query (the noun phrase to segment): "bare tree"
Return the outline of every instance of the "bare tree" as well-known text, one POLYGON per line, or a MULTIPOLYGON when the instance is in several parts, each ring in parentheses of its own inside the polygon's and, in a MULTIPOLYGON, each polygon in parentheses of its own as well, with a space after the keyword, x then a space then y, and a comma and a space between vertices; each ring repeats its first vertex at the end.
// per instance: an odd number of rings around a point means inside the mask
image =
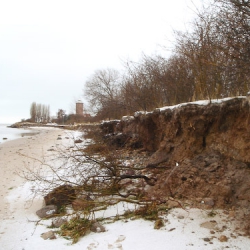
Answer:
POLYGON ((34 122, 36 121, 36 102, 33 102, 31 105, 30 109, 30 113, 31 121, 34 122))
POLYGON ((118 118, 120 115, 120 109, 121 109, 119 101, 120 81, 120 77, 119 72, 113 69, 107 69, 105 70, 97 70, 89 79, 86 83, 85 86, 84 94, 89 101, 91 106, 95 113, 104 118, 118 118))
POLYGON ((50 121, 50 109, 49 105, 38 104, 35 102, 34 101, 31 105, 30 111, 31 121, 34 122, 46 122, 50 121))
POLYGON ((232 95, 244 94, 248 91, 249 87, 249 82, 250 76, 248 66, 250 62, 250 1, 234 0, 227 1, 219 0, 220 11, 216 18, 216 32, 221 34, 223 38, 223 43, 221 47, 221 51, 227 58, 226 68, 227 70, 228 87, 232 95))
POLYGON ((193 22, 192 30, 188 32, 176 32, 176 43, 174 47, 172 55, 168 58, 164 58, 160 56, 155 56, 151 57, 143 55, 139 62, 125 62, 125 73, 122 77, 117 71, 109 69, 96 71, 85 84, 85 94, 95 112, 103 119, 108 118, 119 118, 123 115, 133 114, 133 112, 140 110, 148 111, 158 107, 196 100, 203 99, 221 98, 227 96, 244 95, 248 90, 250 86, 250 75, 248 67, 250 60, 250 5, 249 1, 237 0, 215 0, 210 6, 206 6, 201 12, 197 12, 197 17, 193 22))
POLYGON ((64 124, 65 121, 66 111, 62 109, 59 109, 57 113, 57 117, 58 123, 60 123, 64 124))
POLYGON ((123 82, 122 90, 121 94, 125 104, 127 112, 131 113, 138 110, 142 110, 146 111, 158 107, 163 106, 165 103, 162 93, 163 93, 163 86, 165 81, 164 77, 164 73, 166 62, 161 56, 149 57, 143 55, 139 63, 133 62, 127 62, 125 66, 126 68, 126 74, 124 75, 123 82))

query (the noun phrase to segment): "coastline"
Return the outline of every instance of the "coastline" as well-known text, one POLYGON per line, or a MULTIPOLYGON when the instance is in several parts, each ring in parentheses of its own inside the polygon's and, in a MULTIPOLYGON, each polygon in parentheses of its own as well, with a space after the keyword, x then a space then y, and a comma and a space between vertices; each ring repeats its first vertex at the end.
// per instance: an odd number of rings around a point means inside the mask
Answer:
POLYGON ((0 124, 0 145, 4 143, 9 141, 14 140, 27 136, 33 135, 36 133, 38 133, 38 130, 34 130, 33 128, 13 128, 11 127, 7 124, 0 124))
MULTIPOLYGON (((9 250, 60 249, 64 250, 68 249, 79 250, 85 249, 89 250, 120 249, 126 250, 141 249, 151 249, 160 250, 169 248, 179 250, 179 249, 192 250, 204 249, 208 250, 227 249, 246 249, 249 245, 250 239, 237 233, 233 226, 233 219, 231 218, 222 211, 215 211, 215 217, 209 217, 206 210, 196 209, 174 209, 164 218, 166 226, 159 230, 154 230, 154 222, 141 220, 119 221, 109 224, 105 224, 106 231, 102 233, 91 233, 81 239, 75 244, 71 246, 71 242, 61 237, 54 240, 45 240, 40 237, 42 233, 52 230, 47 227, 51 225, 51 220, 40 221, 35 212, 43 206, 43 197, 31 197, 32 183, 28 182, 16 173, 21 173, 26 166, 36 167, 40 165, 35 159, 41 160, 45 157, 54 153, 49 150, 58 145, 69 145, 69 139, 65 138, 73 134, 76 135, 75 131, 69 131, 58 128, 39 128, 39 133, 34 135, 8 141, 0 145, 0 174, 1 178, 0 189, 0 234, 0 249, 9 250), (216 227, 211 235, 211 229, 202 227, 201 225, 212 221, 216 221, 216 227), (225 242, 220 242, 218 238, 222 235, 226 235, 229 240, 225 242)), ((107 210, 100 212, 100 215, 111 212, 107 210)), ((117 212, 117 208, 113 208, 115 216, 117 212)))
MULTIPOLYGON (((0 191, 0 219, 2 223, 0 223, 0 241, 2 246, 6 247, 2 249, 20 249, 15 247, 15 242, 10 241, 10 235, 12 239, 19 230, 23 231, 23 228, 18 229, 15 224, 19 222, 14 219, 21 213, 24 219, 34 214, 37 209, 41 208, 43 200, 40 196, 36 201, 27 197, 16 196, 19 190, 25 187, 26 180, 20 176, 25 167, 29 165, 33 167, 39 166, 39 162, 34 159, 42 160, 47 153, 47 150, 59 143, 58 136, 66 134, 66 131, 58 128, 35 128, 35 133, 16 139, 10 140, 0 144, 0 174, 1 178, 0 191)), ((27 190, 27 195, 31 191, 27 190)))
POLYGON ((3 211, 1 207, 4 202, 4 196, 8 195, 8 190, 12 190, 20 185, 26 181, 17 174, 18 171, 22 171, 23 167, 28 164, 35 164, 34 162, 32 163, 30 158, 26 158, 19 153, 38 159, 42 159, 43 156, 47 149, 55 145, 58 135, 63 131, 59 129, 42 129, 36 128, 35 132, 23 137, 6 141, 0 144, 0 175, 2 180, 0 185, 0 203, 1 217, 3 213, 3 211))

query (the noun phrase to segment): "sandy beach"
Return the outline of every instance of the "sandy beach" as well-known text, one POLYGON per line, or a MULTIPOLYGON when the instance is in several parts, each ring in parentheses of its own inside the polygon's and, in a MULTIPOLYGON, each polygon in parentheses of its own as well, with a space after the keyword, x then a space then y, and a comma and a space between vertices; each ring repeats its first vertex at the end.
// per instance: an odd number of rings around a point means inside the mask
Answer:
MULTIPOLYGON (((73 132, 57 129, 49 129, 41 128, 37 134, 10 141, 0 144, 0 174, 1 178, 0 189, 0 250, 37 250, 68 249, 79 250, 85 249, 89 250, 100 249, 114 249, 133 250, 144 249, 165 250, 163 249, 189 250, 204 249, 208 250, 235 249, 249 249, 250 239, 244 236, 235 229, 234 222, 224 211, 214 211, 214 218, 208 215, 209 211, 196 209, 174 209, 163 217, 165 222, 165 226, 159 230, 154 230, 154 222, 141 220, 121 221, 114 223, 104 225, 106 230, 104 233, 90 233, 86 236, 80 239, 76 244, 72 245, 70 241, 58 236, 53 240, 45 240, 41 238, 41 234, 50 230, 51 220, 40 221, 35 212, 43 206, 43 200, 42 196, 34 197, 31 194, 33 184, 20 177, 17 173, 21 173, 27 166, 38 167, 40 163, 34 159, 42 160, 48 155, 52 153, 50 149, 65 143, 69 143, 69 138, 74 137, 73 132), (221 236, 226 236, 225 241, 220 240, 221 236)), ((102 212, 101 211, 100 216, 110 214, 116 215, 118 209, 114 207, 102 212)), ((128 206, 123 204, 122 207, 126 210, 128 206)))
POLYGON ((43 160, 42 159, 48 149, 55 146, 58 142, 57 137, 62 133, 64 133, 64 131, 60 129, 49 129, 41 128, 39 129, 33 129, 35 135, 26 136, 22 138, 17 139, 4 142, 0 144, 0 174, 1 178, 0 199, 0 203, 1 219, 7 215, 8 215, 8 209, 5 203, 6 202, 5 198, 8 193, 14 189, 18 187, 25 182, 25 179, 21 178, 18 173, 21 173, 25 166, 38 164, 35 159, 43 160), (33 157, 33 160, 28 157, 33 157))
MULTIPOLYGON (((35 159, 42 160, 45 155, 48 154, 48 150, 56 146, 59 142, 58 137, 66 132, 62 130, 54 128, 33 128, 34 134, 17 139, 4 142, 0 144, 0 174, 1 178, 0 191, 0 222, 1 220, 0 229, 0 249, 23 249, 19 247, 16 248, 14 239, 20 237, 24 229, 17 224, 19 220, 15 220, 16 216, 23 217, 26 222, 28 217, 36 212, 37 209, 41 208, 43 201, 40 196, 37 200, 33 200, 32 197, 21 196, 18 191, 24 188, 26 180, 20 176, 25 168, 30 166, 38 168, 40 163, 35 159)), ((26 194, 30 194, 29 189, 26 194)))

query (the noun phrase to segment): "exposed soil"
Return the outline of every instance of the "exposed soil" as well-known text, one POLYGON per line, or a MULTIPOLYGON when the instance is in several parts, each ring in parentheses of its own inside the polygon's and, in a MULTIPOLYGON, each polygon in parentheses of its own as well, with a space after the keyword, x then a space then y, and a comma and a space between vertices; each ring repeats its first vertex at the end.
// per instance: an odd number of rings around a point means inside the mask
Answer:
POLYGON ((248 234, 250 234, 250 130, 250 103, 249 98, 240 97, 240 98, 227 99, 222 102, 200 105, 191 103, 186 105, 180 105, 173 108, 157 109, 149 113, 137 113, 132 117, 125 117, 120 121, 105 122, 100 126, 108 141, 120 148, 125 148, 140 162, 140 154, 144 163, 147 167, 145 171, 147 175, 154 176, 155 184, 147 188, 147 195, 153 197, 157 200, 169 202, 173 199, 190 206, 204 208, 219 208, 226 209, 231 216, 239 221, 248 234))

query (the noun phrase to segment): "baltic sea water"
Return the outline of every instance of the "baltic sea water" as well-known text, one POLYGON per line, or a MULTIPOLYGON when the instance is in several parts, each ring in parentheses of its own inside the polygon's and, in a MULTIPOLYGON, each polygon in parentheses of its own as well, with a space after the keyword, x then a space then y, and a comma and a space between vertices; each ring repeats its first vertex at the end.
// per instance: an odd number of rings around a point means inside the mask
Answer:
POLYGON ((25 129, 11 128, 7 127, 11 124, 0 124, 0 144, 1 144, 7 141, 17 139, 22 137, 26 135, 32 131, 28 129, 25 129))

